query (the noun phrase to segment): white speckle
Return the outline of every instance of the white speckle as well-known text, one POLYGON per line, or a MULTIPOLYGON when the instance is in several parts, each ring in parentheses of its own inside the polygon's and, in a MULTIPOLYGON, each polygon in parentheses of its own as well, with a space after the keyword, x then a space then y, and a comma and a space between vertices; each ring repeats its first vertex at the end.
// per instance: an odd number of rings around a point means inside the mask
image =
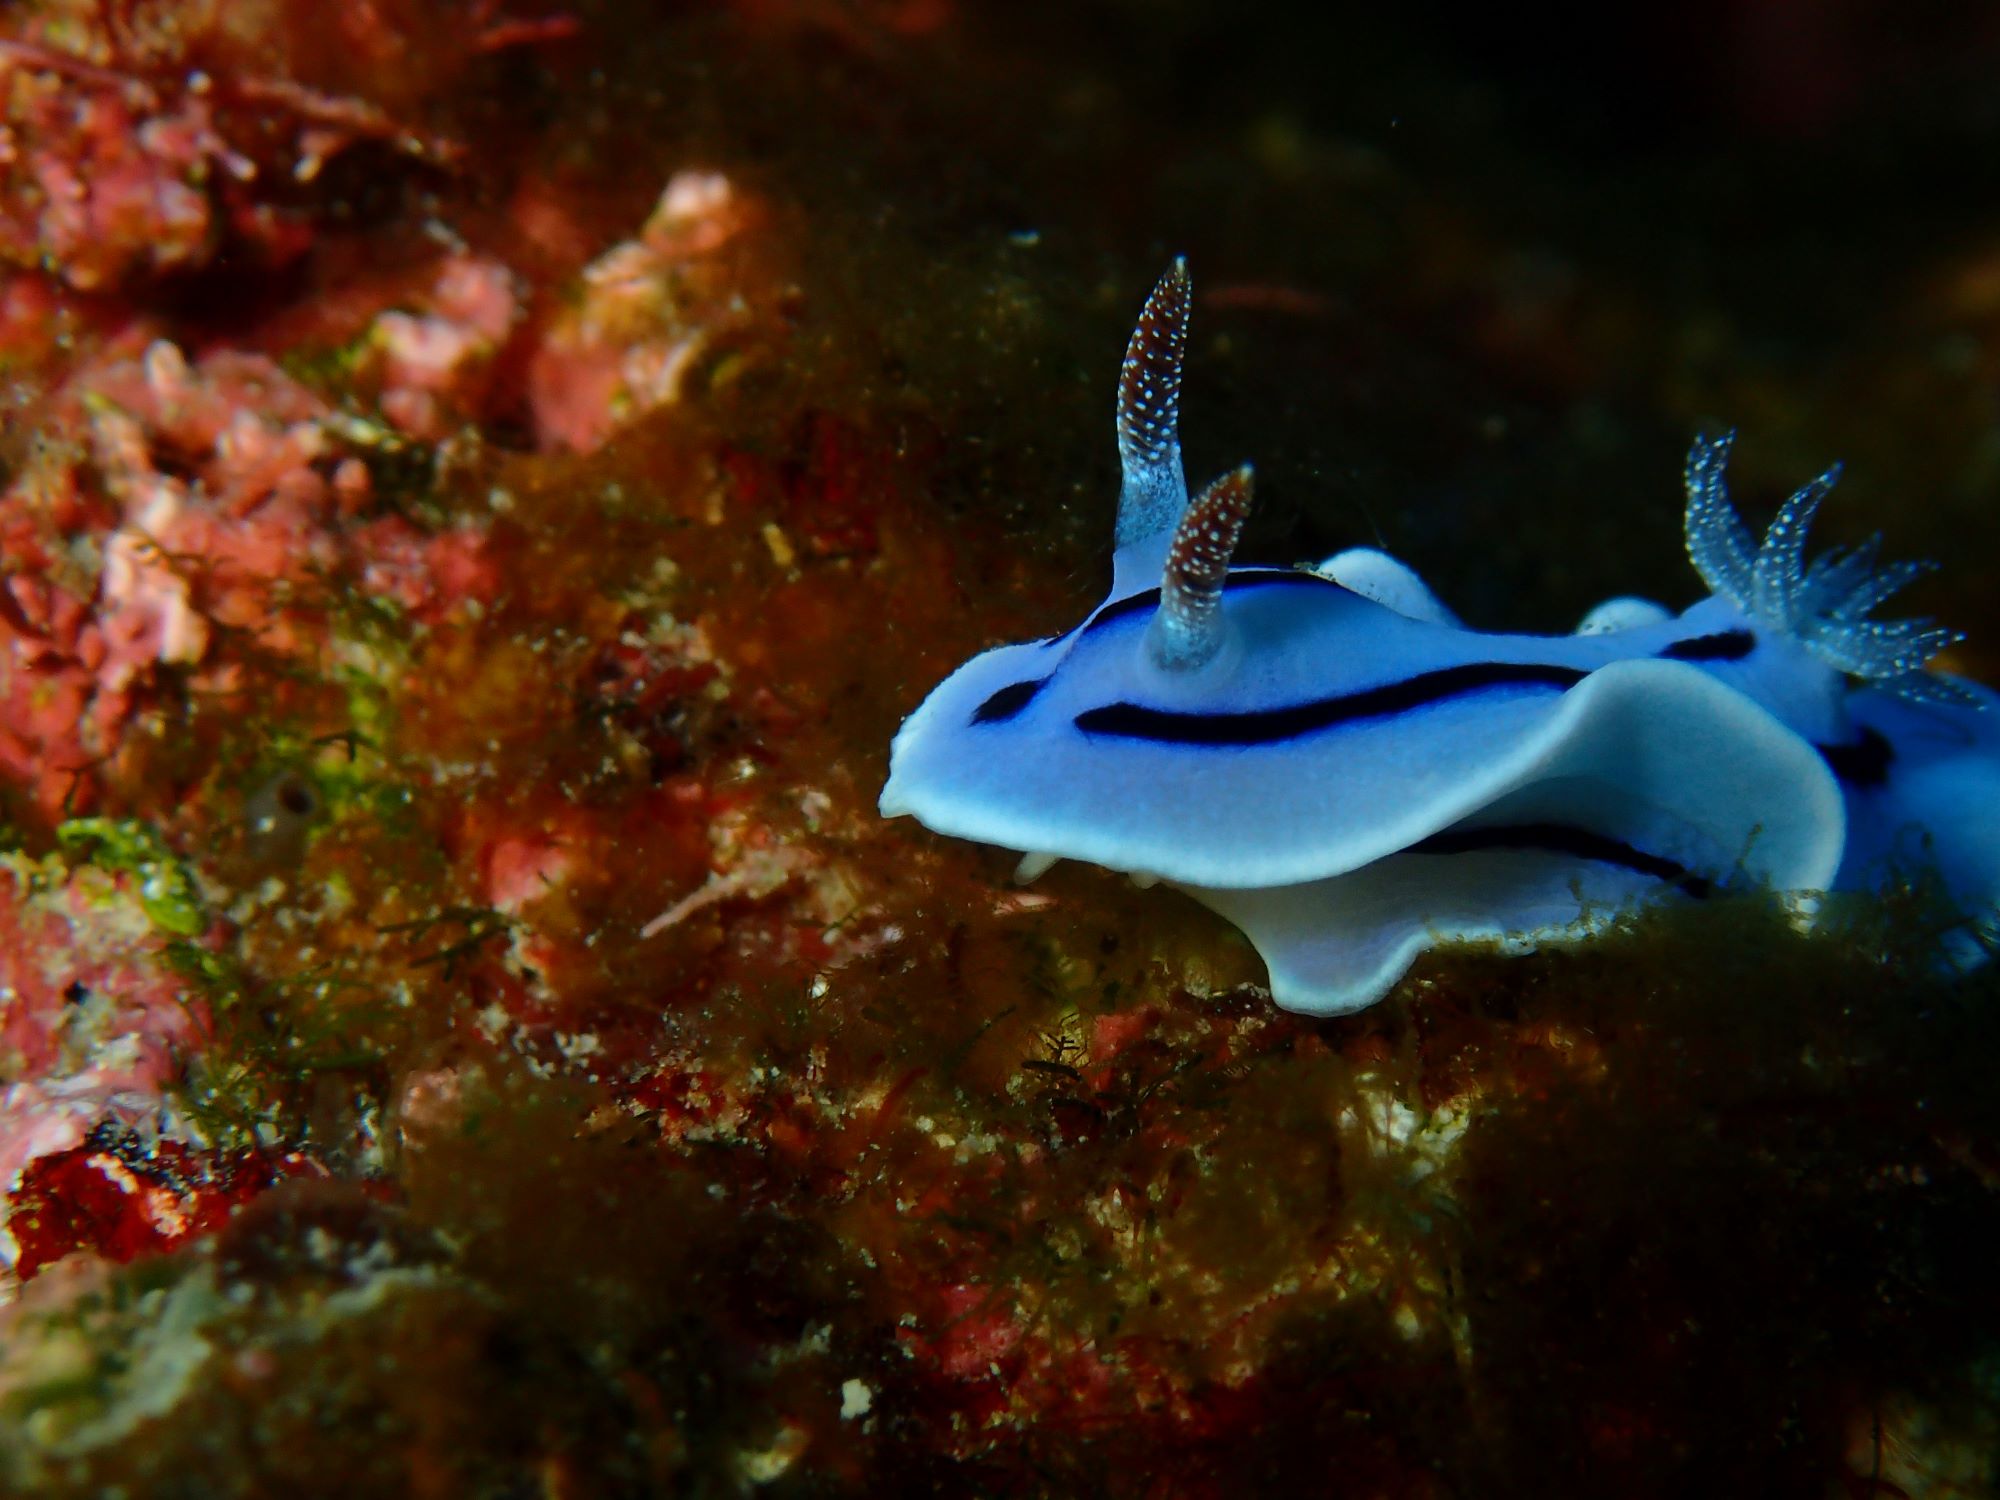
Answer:
POLYGON ((871 1388, 861 1379, 851 1378, 843 1382, 841 1389, 842 1400, 840 1414, 841 1420, 852 1420, 866 1415, 872 1408, 873 1393, 871 1388))
POLYGON ((781 527, 774 522, 763 525, 761 536, 774 562, 782 569, 790 570, 795 566, 797 559, 796 550, 781 527))
POLYGON ((766 1485, 774 1482, 786 1474, 804 1453, 809 1441, 809 1434, 801 1425, 788 1421, 781 1425, 769 1445, 761 1449, 739 1451, 736 1457, 736 1467, 743 1480, 752 1485, 766 1485))
POLYGON ((602 1051, 602 1040, 594 1033, 565 1033, 559 1032, 554 1034, 553 1040, 567 1062, 574 1066, 581 1064, 602 1051))

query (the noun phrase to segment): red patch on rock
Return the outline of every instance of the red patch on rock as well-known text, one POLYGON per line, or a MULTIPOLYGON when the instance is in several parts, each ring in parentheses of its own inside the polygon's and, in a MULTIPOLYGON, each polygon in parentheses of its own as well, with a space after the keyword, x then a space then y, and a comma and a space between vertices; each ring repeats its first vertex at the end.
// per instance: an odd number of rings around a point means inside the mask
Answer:
POLYGON ((218 1228, 239 1207, 285 1177, 320 1174, 317 1168, 296 1153, 269 1157, 259 1154, 202 1155, 170 1141, 144 1149, 127 1137, 43 1157, 28 1167, 10 1201, 8 1225, 19 1246, 16 1273, 26 1281, 55 1259, 82 1249, 121 1262, 218 1228))

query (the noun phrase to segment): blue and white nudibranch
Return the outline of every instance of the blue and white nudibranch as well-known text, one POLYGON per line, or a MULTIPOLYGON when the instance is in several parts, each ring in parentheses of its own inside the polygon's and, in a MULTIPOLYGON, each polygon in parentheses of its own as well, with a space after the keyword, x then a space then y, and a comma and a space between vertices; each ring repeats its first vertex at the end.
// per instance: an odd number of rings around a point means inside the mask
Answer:
POLYGON ((1686 546, 1711 595, 1680 614, 1630 597, 1599 605, 1569 637, 1468 631, 1397 559, 1359 548, 1304 569, 1230 566, 1253 486, 1242 467, 1188 497, 1176 413, 1191 294, 1185 266, 1177 261, 1147 300, 1126 354, 1116 405, 1122 477, 1111 593, 1081 624, 1060 637, 987 651, 951 674, 900 727, 880 808, 945 833, 1022 851, 1022 879, 1065 857, 1175 885, 1240 927, 1267 963, 1277 1004, 1316 1015, 1352 1012, 1379 999, 1427 947, 1478 940, 1516 951, 1587 936, 1639 901, 1690 899, 1745 885, 1796 893, 1871 886, 1896 867, 1933 867, 1968 921, 1948 938, 1948 959, 1964 967, 1985 956, 2000 916, 2000 718, 1988 689, 1926 669, 1955 635, 1923 621, 1875 621, 1871 612, 1922 569, 1877 565, 1875 544, 1805 561, 1804 533, 1836 470, 1796 492, 1757 545, 1725 492, 1726 439, 1696 442, 1687 464, 1686 546))

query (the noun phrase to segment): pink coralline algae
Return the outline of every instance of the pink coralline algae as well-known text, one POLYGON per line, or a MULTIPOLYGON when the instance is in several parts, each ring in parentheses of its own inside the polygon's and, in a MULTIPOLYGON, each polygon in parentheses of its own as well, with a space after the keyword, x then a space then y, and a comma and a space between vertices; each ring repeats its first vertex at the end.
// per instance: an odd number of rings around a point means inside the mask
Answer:
POLYGON ((379 361, 380 409, 391 424, 408 436, 433 441, 445 436, 450 422, 476 416, 492 383, 495 359, 522 316, 522 290, 511 270, 491 258, 455 256, 445 263, 416 311, 391 310, 375 319, 368 339, 379 361))
POLYGON ((0 498, 0 547, 13 606, 0 620, 0 767, 49 814, 76 801, 94 766, 116 755, 119 728, 158 668, 200 666, 209 655, 213 625, 269 626, 269 581, 322 555, 315 516, 337 492, 366 493, 367 475, 358 465, 342 470, 317 419, 324 413, 316 399, 256 357, 224 354, 192 370, 175 345, 158 341, 139 359, 115 360, 77 382, 56 428, 67 441, 52 443, 0 498))
POLYGON ((120 86, 94 73, 81 80, 73 73, 19 66, 40 57, 61 62, 60 54, 22 53, 18 44, 0 54, 0 64, 15 63, 4 79, 6 110, 0 125, 0 256, 20 264, 47 266, 78 290, 101 291, 137 278, 205 263, 220 232, 210 182, 216 173, 247 178, 253 169, 219 138, 207 102, 195 96, 150 113, 144 108, 151 91, 120 86))
MULTIPOLYGON (((135 888, 144 875, 114 874, 89 865, 67 870, 61 860, 0 856, 0 1194, 12 1194, 25 1168, 39 1159, 78 1148, 93 1129, 108 1122, 146 1138, 188 1130, 164 1094, 179 1072, 179 1055, 197 1044, 205 1024, 202 1004, 164 963, 162 935, 135 888)), ((0 1223, 0 1263, 12 1264, 13 1242, 0 1223)))
POLYGON ((384 5, 153 6, 50 0, 0 21, 0 260, 43 268, 81 291, 109 292, 211 264, 227 245, 237 258, 267 265, 289 261, 308 249, 328 220, 318 205, 299 199, 334 157, 361 142, 378 143, 406 160, 447 168, 464 155, 459 143, 418 128, 391 111, 415 107, 483 54, 565 40, 578 30, 572 18, 509 19, 485 2, 443 19, 423 12, 451 8, 384 5), (356 84, 385 97, 373 98, 343 89, 356 84))
POLYGON ((0 499, 0 562, 10 576, 0 606, 0 771, 47 816, 89 807, 97 779, 116 767, 121 731, 139 699, 170 669, 193 673, 195 686, 217 694, 241 688, 246 656, 311 657, 325 642, 325 611, 350 580, 411 610, 434 609, 496 586, 479 531, 460 527, 432 537, 398 515, 371 515, 375 488, 361 451, 326 402, 260 355, 217 349, 191 364, 174 344, 158 340, 136 358, 110 359, 84 370, 55 404, 50 442, 0 499))
POLYGON ((106 663, 107 648, 102 628, 90 620, 84 602, 18 573, 7 580, 0 602, 0 636, 7 650, 0 657, 0 772, 11 785, 25 788, 45 814, 54 817, 79 792, 90 768, 108 760, 131 704, 129 695, 106 686, 101 692, 95 671, 106 663))
POLYGON ((418 623, 436 623, 468 601, 489 601, 499 593, 504 583, 482 527, 464 522, 438 533, 423 533, 398 516, 383 516, 351 529, 346 537, 362 590, 370 597, 392 601, 418 623))
POLYGON ((738 252, 758 241, 750 232, 765 212, 721 174, 687 171, 673 176, 637 237, 616 245, 585 268, 574 301, 553 321, 531 363, 527 377, 535 427, 542 448, 594 452, 618 430, 647 413, 677 403, 695 366, 729 333, 753 327, 752 282, 738 252))
POLYGON ((511 830, 494 839, 484 856, 484 890, 487 904, 505 916, 517 916, 531 904, 566 883, 576 867, 578 847, 587 833, 585 829, 547 828, 536 830, 511 830))

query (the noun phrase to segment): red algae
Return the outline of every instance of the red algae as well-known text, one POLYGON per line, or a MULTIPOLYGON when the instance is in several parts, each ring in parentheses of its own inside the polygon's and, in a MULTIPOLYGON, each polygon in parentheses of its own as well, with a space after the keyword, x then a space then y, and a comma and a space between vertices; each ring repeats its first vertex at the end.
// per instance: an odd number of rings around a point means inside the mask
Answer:
POLYGON ((77 1251, 93 1252, 119 1262, 219 1230, 237 1209, 270 1189, 282 1176, 315 1171, 303 1157, 199 1153, 178 1142, 151 1140, 99 1126, 89 1143, 38 1158, 25 1170, 12 1194, 7 1229, 19 1247, 13 1273, 24 1280, 34 1278, 49 1264, 77 1251))
MULTIPOLYGON (((71 872, 59 859, 36 862, 15 854, 0 867, 0 1047, 0 1185, 13 1193, 33 1163, 77 1149, 100 1126, 189 1140, 191 1127, 169 1098, 182 1053, 197 1042, 206 1020, 199 1000, 165 961, 166 932, 146 909, 137 886, 172 878, 158 871, 113 875, 88 865, 71 872)), ((10 1233, 18 1251, 4 1257, 17 1274, 30 1275, 46 1257, 36 1247, 24 1247, 11 1219, 21 1210, 18 1199, 0 1228, 10 1233)))
MULTIPOLYGON (((0 504, 0 1180, 12 1250, 0 1301, 0 1489, 19 1495, 958 1493, 1097 1495, 1972 1494, 1990 1477, 2000 1310, 1984 1254, 2000 1227, 1992 978, 1946 985, 1909 957, 1933 913, 1920 882, 1806 940, 1755 900, 1650 920, 1569 956, 1434 955, 1375 1010, 1323 1023, 1275 1012, 1247 944, 1185 900, 1065 866, 1018 888, 1005 857, 877 818, 888 736, 929 685, 975 650, 1063 623, 1094 595, 1112 498, 1109 385, 1129 306, 1170 245, 1218 268, 1193 352, 1190 451, 1250 454, 1280 496, 1338 495, 1274 550, 1417 538, 1499 611, 1560 610, 1628 551, 1586 503, 1673 446, 1655 429, 1719 401, 1800 442, 1810 397, 1711 310, 1676 313, 1591 260, 1538 262, 1516 222, 1325 119, 1313 88, 1254 109, 1165 84, 1227 54, 1197 5, 1131 30, 1028 6, 985 17, 951 3, 751 3, 662 16, 609 6, 62 4, 0 27, 0 355, 9 379, 0 504)), ((1907 270, 1904 302, 1939 327, 1992 299, 1964 250, 1907 270)), ((1953 405, 1906 352, 1880 377, 1944 428, 1994 394, 1983 356, 1953 405)), ((1265 79, 1289 76, 1268 22, 1232 15, 1265 79)), ((1497 162, 1537 203, 1571 201, 1528 165, 1497 162)), ((1666 537, 1667 492, 1615 520, 1666 537)))

